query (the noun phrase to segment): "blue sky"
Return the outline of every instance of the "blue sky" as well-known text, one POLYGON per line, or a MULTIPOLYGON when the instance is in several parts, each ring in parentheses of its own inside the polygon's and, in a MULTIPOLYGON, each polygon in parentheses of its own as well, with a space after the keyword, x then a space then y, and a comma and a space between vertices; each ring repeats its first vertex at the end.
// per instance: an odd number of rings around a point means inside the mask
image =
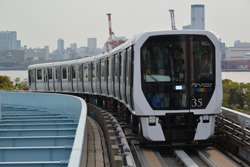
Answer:
POLYGON ((222 40, 228 46, 233 46, 235 40, 240 40, 243 42, 250 42, 250 0, 240 0, 236 1, 230 0, 183 0, 132 0, 81 0, 0 0, 0 30, 17 31, 17 38, 22 41, 21 45, 27 45, 28 48, 44 47, 46 45, 50 46, 50 51, 57 49, 57 40, 60 38, 64 39, 65 47, 69 47, 71 43, 77 42, 78 46, 87 46, 87 38, 97 38, 97 46, 101 48, 108 38, 108 20, 107 13, 112 13, 111 17, 112 21, 112 29, 116 36, 125 36, 128 38, 132 37, 135 33, 147 31, 162 30, 171 30, 171 22, 169 9, 175 9, 175 21, 177 29, 182 29, 182 26, 191 23, 191 5, 196 4, 205 4, 205 24, 206 30, 214 31, 222 40))

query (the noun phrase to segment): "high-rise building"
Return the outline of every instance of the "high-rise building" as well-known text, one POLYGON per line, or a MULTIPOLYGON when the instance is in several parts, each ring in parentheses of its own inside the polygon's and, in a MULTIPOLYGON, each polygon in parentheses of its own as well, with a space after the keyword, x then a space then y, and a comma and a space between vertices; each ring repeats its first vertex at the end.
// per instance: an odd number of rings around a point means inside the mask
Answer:
POLYGON ((58 49, 56 49, 60 52, 63 52, 64 50, 64 40, 60 38, 59 40, 58 38, 58 49))
POLYGON ((75 50, 75 52, 77 48, 77 44, 75 43, 74 43, 70 44, 70 46, 71 50, 75 50))
POLYGON ((191 25, 185 25, 187 26, 183 26, 182 29, 191 29, 191 25))
POLYGON ((8 50, 15 49, 19 49, 21 45, 21 41, 19 40, 17 40, 17 32, 15 31, 1 31, 0 34, 0 48, 5 50, 10 49, 8 50))
POLYGON ((191 5, 191 29, 196 29, 205 30, 205 12, 204 5, 200 5, 201 4, 197 5, 191 5))
POLYGON ((97 47, 97 39, 95 38, 88 38, 88 48, 96 49, 97 47))

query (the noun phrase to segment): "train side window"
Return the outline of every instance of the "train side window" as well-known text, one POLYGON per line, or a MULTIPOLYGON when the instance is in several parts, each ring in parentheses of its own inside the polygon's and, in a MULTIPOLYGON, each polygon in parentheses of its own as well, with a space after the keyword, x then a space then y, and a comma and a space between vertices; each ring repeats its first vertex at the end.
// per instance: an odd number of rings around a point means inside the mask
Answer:
POLYGON ((118 55, 117 54, 114 56, 115 60, 115 66, 114 64, 115 68, 114 74, 115 78, 115 82, 119 81, 118 80, 117 76, 118 78, 118 55))
POLYGON ((88 71, 87 64, 83 64, 83 79, 84 81, 86 77, 87 80, 88 76, 88 71))
POLYGON ((122 53, 122 96, 123 100, 127 103, 126 94, 126 72, 127 58, 127 50, 124 50, 122 53))
POLYGON ((59 78, 58 77, 58 71, 56 67, 55 72, 55 79, 59 78))
POLYGON ((109 66, 110 58, 111 57, 107 58, 107 77, 109 80, 109 66))
POLYGON ((64 66, 62 70, 63 74, 63 79, 67 79, 67 68, 65 67, 64 66))
POLYGON ((109 76, 110 78, 109 80, 110 84, 109 82, 110 87, 109 85, 111 93, 109 94, 113 93, 111 94, 115 96, 115 92, 114 89, 115 91, 115 86, 114 82, 115 76, 114 77, 115 71, 115 57, 113 54, 110 58, 109 63, 109 76))
POLYGON ((130 80, 131 85, 130 89, 131 101, 132 109, 134 109, 134 101, 133 96, 134 98, 133 93, 133 80, 134 74, 133 76, 134 72, 134 48, 132 45, 131 50, 131 82, 130 80))
POLYGON ((52 79, 52 69, 49 69, 49 79, 52 79))
POLYGON ((32 80, 31 82, 32 76, 32 71, 30 69, 28 73, 29 73, 29 87, 31 87, 31 84, 32 80))
POLYGON ((101 77, 104 77, 104 72, 105 74, 104 69, 104 59, 102 59, 101 62, 101 77))
POLYGON ((80 77, 84 75, 82 75, 83 69, 83 65, 81 63, 78 67, 78 77, 81 82, 83 81, 82 77, 80 77))
POLYGON ((96 74, 95 69, 95 64, 91 63, 92 69, 92 78, 96 78, 96 75, 95 72, 96 74))
POLYGON ((121 78, 121 70, 122 64, 121 57, 121 53, 120 51, 118 58, 118 79, 119 81, 118 82, 119 86, 118 84, 119 90, 119 98, 122 99, 121 88, 122 83, 121 78))
POLYGON ((76 79, 76 66, 72 66, 72 73, 73 79, 76 79))
POLYGON ((99 60, 97 60, 95 61, 96 67, 96 76, 98 80, 99 81, 98 77, 99 79, 99 60))
POLYGON ((134 62, 133 55, 133 47, 131 47, 127 49, 127 64, 126 81, 127 86, 126 84, 126 86, 127 100, 132 109, 133 109, 133 60, 134 62))
POLYGON ((42 80, 42 69, 38 69, 37 72, 37 80, 42 80))
POLYGON ((85 76, 87 77, 89 82, 91 82, 92 78, 92 64, 90 62, 88 65, 88 75, 85 76))
POLYGON ((107 61, 107 69, 106 67, 107 75, 107 79, 106 77, 107 82, 107 86, 108 94, 111 94, 111 90, 109 90, 110 79, 109 72, 109 67, 110 57, 108 57, 106 61, 107 61), (110 92, 109 93, 109 91, 110 91, 110 92))

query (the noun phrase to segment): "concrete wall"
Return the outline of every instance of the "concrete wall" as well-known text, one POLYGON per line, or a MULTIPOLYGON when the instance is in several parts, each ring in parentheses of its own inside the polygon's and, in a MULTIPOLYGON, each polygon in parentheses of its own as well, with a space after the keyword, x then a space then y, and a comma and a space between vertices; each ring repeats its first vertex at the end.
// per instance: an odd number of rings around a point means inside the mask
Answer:
POLYGON ((60 112, 66 113, 74 117, 79 118, 79 121, 75 137, 74 143, 69 161, 68 167, 79 167, 81 158, 83 161, 81 163, 86 165, 87 151, 86 143, 87 143, 86 123, 87 119, 87 107, 85 101, 80 98, 72 96, 66 95, 47 93, 40 93, 20 92, 0 92, 1 103, 3 104, 16 105, 20 105, 34 107, 44 108, 55 111, 60 112))

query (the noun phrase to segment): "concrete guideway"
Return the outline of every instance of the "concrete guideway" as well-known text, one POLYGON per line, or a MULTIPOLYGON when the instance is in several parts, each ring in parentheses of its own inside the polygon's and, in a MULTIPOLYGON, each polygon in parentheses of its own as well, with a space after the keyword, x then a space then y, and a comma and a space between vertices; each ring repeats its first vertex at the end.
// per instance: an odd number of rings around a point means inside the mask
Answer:
POLYGON ((105 139, 102 131, 100 127, 97 122, 93 119, 89 117, 87 118, 88 136, 88 145, 87 167, 110 167, 109 157, 105 139))
POLYGON ((2 109, 1 113, 0 132, 0 166, 9 167, 35 167, 39 166, 48 167, 69 167, 86 166, 87 158, 87 109, 86 104, 82 99, 72 96, 55 94, 37 93, 5 92, 0 92, 2 109))

